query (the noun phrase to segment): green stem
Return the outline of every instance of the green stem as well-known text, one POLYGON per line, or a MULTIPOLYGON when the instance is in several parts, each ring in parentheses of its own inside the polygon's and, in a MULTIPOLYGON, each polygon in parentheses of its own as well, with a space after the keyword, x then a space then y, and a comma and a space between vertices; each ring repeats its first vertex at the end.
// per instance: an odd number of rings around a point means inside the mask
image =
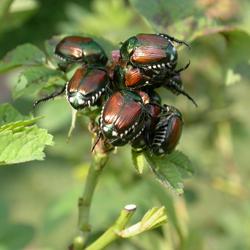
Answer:
POLYGON ((120 231, 124 229, 127 224, 134 213, 136 209, 136 206, 132 204, 125 206, 125 207, 121 212, 118 218, 114 224, 114 225, 109 228, 104 234, 100 236, 97 240, 87 247, 86 246, 86 250, 100 250, 104 248, 109 244, 114 241, 118 238, 120 238, 119 233, 120 231))
POLYGON ((74 250, 83 249, 85 243, 88 237, 91 227, 89 221, 90 209, 93 195, 100 175, 108 159, 108 155, 105 153, 95 153, 90 167, 88 173, 87 177, 84 191, 82 197, 79 198, 79 205, 78 203, 79 211, 78 224, 79 232, 78 236, 76 236, 73 242, 73 248, 74 250))
POLYGON ((14 0, 3 0, 1 1, 0 12, 0 19, 2 19, 8 14, 9 10, 9 9, 11 5, 14 0))

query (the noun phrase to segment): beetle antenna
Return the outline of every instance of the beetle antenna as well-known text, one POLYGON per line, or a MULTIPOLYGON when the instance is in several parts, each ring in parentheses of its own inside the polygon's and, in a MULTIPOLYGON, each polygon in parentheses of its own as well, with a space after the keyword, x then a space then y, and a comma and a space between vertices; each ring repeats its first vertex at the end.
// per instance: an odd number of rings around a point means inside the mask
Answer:
POLYGON ((183 40, 180 40, 172 36, 168 35, 169 34, 158 33, 158 35, 163 37, 169 40, 177 43, 182 45, 183 44, 190 49, 191 49, 191 46, 183 40))
POLYGON ((62 89, 60 89, 56 91, 51 94, 40 99, 35 101, 33 105, 33 108, 37 108, 36 107, 39 103, 47 101, 53 99, 58 96, 64 93, 64 92, 66 88, 66 84, 65 84, 62 89))
POLYGON ((92 152, 93 152, 96 146, 100 140, 101 138, 101 134, 102 136, 101 132, 99 132, 95 141, 92 146, 91 151, 92 152))

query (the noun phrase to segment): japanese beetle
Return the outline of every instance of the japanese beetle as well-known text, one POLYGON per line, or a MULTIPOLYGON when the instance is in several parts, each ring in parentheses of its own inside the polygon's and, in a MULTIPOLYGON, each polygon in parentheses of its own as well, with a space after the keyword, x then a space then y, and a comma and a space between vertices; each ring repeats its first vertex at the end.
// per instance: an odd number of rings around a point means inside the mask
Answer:
POLYGON ((106 70, 102 68, 89 67, 81 67, 76 70, 73 76, 67 84, 66 87, 66 95, 69 102, 73 108, 77 109, 81 109, 87 106, 92 106, 96 104, 105 91, 106 88, 109 83, 109 79, 108 74, 106 70))
POLYGON ((57 44, 57 45, 55 49, 55 55, 56 55, 62 60, 67 63, 82 63, 100 65, 106 65, 108 59, 105 52, 101 46, 95 41, 91 38, 87 37, 75 36, 68 36, 64 38, 57 44))
POLYGON ((82 109, 87 106, 91 106, 96 105, 100 98, 104 93, 110 82, 108 74, 106 70, 101 67, 84 66, 79 68, 75 71, 72 77, 63 88, 56 91, 50 95, 42 98, 38 100, 34 103, 34 107, 40 103, 54 98, 62 94, 66 91, 66 95, 67 99, 73 108, 78 109, 82 109))
POLYGON ((120 49, 120 54, 121 60, 126 61, 124 62, 129 62, 136 67, 143 68, 147 70, 157 70, 157 69, 161 70, 165 69, 174 70, 177 64, 178 57, 176 48, 173 42, 177 42, 189 46, 185 42, 174 38, 166 34, 140 34, 131 37, 125 41, 122 45, 120 49))
POLYGON ((155 127, 154 133, 150 147, 153 154, 157 155, 161 155, 171 153, 175 148, 178 143, 179 140, 182 132, 183 122, 181 113, 175 108, 171 106, 166 105, 163 107, 163 111, 158 122, 155 127))
POLYGON ((126 90, 122 90, 114 93, 108 100, 103 107, 100 120, 100 126, 102 133, 108 140, 113 146, 121 146, 136 139, 136 138, 140 136, 144 129, 145 128, 144 121, 146 115, 146 111, 144 107, 143 101, 141 97, 138 93, 126 90))

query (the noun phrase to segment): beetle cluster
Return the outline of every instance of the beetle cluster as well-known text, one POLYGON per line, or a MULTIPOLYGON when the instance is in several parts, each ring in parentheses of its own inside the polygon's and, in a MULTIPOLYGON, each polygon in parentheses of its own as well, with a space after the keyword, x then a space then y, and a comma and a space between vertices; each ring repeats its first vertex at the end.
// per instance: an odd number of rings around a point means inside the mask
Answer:
POLYGON ((134 149, 149 149, 153 154, 160 155, 169 153, 174 149, 178 142, 181 135, 183 123, 181 112, 173 106, 166 105, 162 105, 160 96, 154 90, 155 88, 164 87, 176 94, 183 94, 188 98, 196 105, 195 101, 183 90, 180 72, 186 69, 189 65, 189 63, 184 67, 180 69, 176 69, 178 58, 176 44, 183 44, 189 46, 185 42, 177 39, 166 34, 139 34, 130 38, 123 42, 119 50, 112 52, 112 61, 108 63, 108 58, 102 47, 90 37, 70 36, 66 37, 59 42, 55 49, 56 56, 60 58, 61 62, 59 66, 62 70, 66 70, 69 65, 77 63, 81 65, 76 70, 71 79, 67 82, 62 90, 39 100, 35 103, 50 99, 65 92, 68 101, 73 108, 78 110, 97 105, 103 108, 99 117, 99 135, 104 137, 112 146, 120 146, 130 143, 134 149))

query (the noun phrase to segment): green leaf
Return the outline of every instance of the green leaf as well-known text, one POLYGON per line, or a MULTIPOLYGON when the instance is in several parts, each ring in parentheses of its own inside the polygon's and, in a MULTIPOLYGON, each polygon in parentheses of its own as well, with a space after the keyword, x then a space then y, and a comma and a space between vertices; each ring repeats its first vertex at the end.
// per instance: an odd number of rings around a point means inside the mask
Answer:
POLYGON ((12 225, 9 225, 5 226, 4 230, 0 230, 2 231, 0 237, 0 248, 3 249, 23 249, 30 243, 34 236, 35 232, 34 228, 32 226, 24 224, 16 224, 12 225))
POLYGON ((221 33, 225 39, 226 43, 226 51, 225 55, 223 59, 223 64, 227 71, 229 68, 231 71, 231 75, 227 75, 226 81, 226 85, 234 82, 241 81, 245 78, 248 82, 250 79, 250 46, 249 48, 250 40, 250 34, 242 30, 236 29, 231 29, 233 30, 222 31, 221 33))
POLYGON ((10 0, 1 0, 0 13, 0 20, 3 25, 1 27, 1 32, 5 32, 10 30, 12 29, 16 29, 19 27, 33 15, 35 14, 38 9, 38 3, 34 0, 26 0, 25 2, 21 0, 14 0, 16 1, 10 0), (10 7, 10 9, 6 9, 6 7, 10 7))
POLYGON ((14 130, 23 128, 23 127, 32 125, 38 120, 42 118, 41 116, 35 118, 31 116, 24 116, 19 113, 16 109, 9 104, 7 103, 0 105, 0 132, 1 132, 5 130, 14 130))
MULTIPOLYGON (((0 226, 1 224, 3 228, 4 226, 5 228, 5 224, 6 225, 9 218, 8 208, 6 203, 4 203, 1 199, 0 204, 0 226)), ((1 231, 1 226, 0 227, 0 233, 1 231)))
POLYGON ((52 145, 52 136, 48 134, 45 129, 41 129, 34 125, 35 126, 21 128, 20 130, 7 130, 0 132, 0 165, 9 164, 19 163, 34 160, 42 160, 45 156, 43 152, 45 145, 52 145))
POLYGON ((3 72, 10 70, 17 67, 24 66, 40 65, 45 63, 46 58, 44 53, 39 49, 35 46, 31 44, 24 44, 17 47, 13 50, 9 52, 8 52, 2 61, 0 61, 0 73, 3 72))
POLYGON ((45 51, 47 55, 50 59, 55 57, 54 51, 56 46, 63 37, 64 36, 54 36, 44 42, 45 51))
POLYGON ((50 61, 52 67, 57 68, 58 68, 58 63, 61 62, 59 58, 56 57, 54 51, 56 46, 64 36, 65 35, 61 35, 57 36, 54 36, 44 42, 45 52, 50 61))
POLYGON ((43 89, 45 89, 52 86, 62 86, 66 81, 64 78, 63 74, 59 71, 55 70, 42 66, 34 66, 26 69, 19 75, 19 78, 17 83, 12 93, 14 99, 16 99, 22 96, 30 96, 34 97, 35 96, 43 89))
POLYGON ((14 132, 21 131, 24 127, 33 125, 37 120, 41 119, 41 117, 35 117, 37 118, 32 118, 28 120, 23 120, 19 121, 6 124, 1 126, 0 129, 0 133, 7 130, 13 130, 14 132))
POLYGON ((144 157, 142 153, 132 149, 131 154, 132 152, 132 159, 135 169, 139 172, 137 173, 142 174, 143 172, 144 167, 145 163, 144 161, 144 157))
POLYGON ((152 181, 150 181, 150 188, 157 198, 161 204, 165 206, 167 211, 169 221, 172 223, 176 230, 180 238, 183 238, 184 236, 184 231, 182 225, 182 223, 180 223, 180 219, 176 210, 176 208, 174 205, 174 198, 177 198, 174 196, 165 189, 164 190, 160 184, 159 186, 159 183, 152 181))
POLYGON ((48 134, 46 130, 38 128, 36 125, 32 125, 41 117, 32 118, 32 117, 29 118, 20 114, 13 108, 9 104, 5 104, 0 106, 0 146, 0 165, 17 163, 29 161, 34 160, 42 160, 44 156, 43 150, 46 145, 52 145, 52 136, 48 134))
POLYGON ((148 211, 139 222, 119 232, 119 236, 120 236, 123 238, 127 238, 132 237, 136 235, 140 234, 146 231, 151 230, 158 227, 167 222, 167 217, 165 209, 165 207, 159 207, 161 208, 155 207, 154 207, 148 211))
MULTIPOLYGON (((73 3, 68 4, 67 9, 67 13, 69 18, 66 22, 62 24, 63 30, 72 35, 72 26, 76 32, 85 32, 85 34, 93 34, 89 36, 95 35, 103 37, 110 41, 116 43, 116 48, 119 47, 119 43, 125 38, 137 33, 141 32, 141 30, 146 31, 150 29, 139 19, 134 11, 127 7, 124 0, 95 0, 91 5, 91 12, 79 4, 73 3)), ((99 44, 103 45, 102 43, 99 44)))
POLYGON ((232 29, 230 30, 224 30, 220 32, 224 37, 226 41, 227 49, 226 59, 225 57, 224 59, 226 62, 234 65, 241 62, 245 62, 247 63, 250 59, 250 45, 249 47, 250 41, 250 34, 242 30, 236 29, 232 29))
POLYGON ((0 10, 0 20, 5 16, 6 16, 9 10, 10 6, 14 0, 3 0, 1 1, 0 10))
POLYGON ((198 2, 194 0, 185 1, 185 0, 174 1, 172 0, 167 1, 165 0, 149 0, 145 1, 141 0, 130 0, 131 4, 136 8, 138 12, 148 20, 150 24, 157 28, 162 28, 166 29, 166 27, 176 22, 184 19, 195 14, 200 13, 199 7, 196 3, 198 2))
POLYGON ((234 72, 232 68, 231 70, 230 67, 227 72, 226 77, 225 83, 227 86, 232 85, 241 81, 242 79, 241 75, 234 72))
POLYGON ((5 124, 9 123, 26 119, 30 119, 28 118, 30 117, 21 115, 18 111, 9 104, 7 103, 0 105, 0 126, 4 124, 5 124))
POLYGON ((52 201, 47 207, 43 220, 43 230, 47 233, 45 234, 49 234, 54 230, 61 226, 74 210, 75 208, 75 202, 79 196, 79 192, 78 188, 74 188, 76 189, 70 189, 70 191, 65 193, 60 197, 52 201))
POLYGON ((193 172, 193 170, 190 162, 188 158, 182 152, 178 151, 174 151, 173 153, 165 155, 161 157, 152 155, 148 152, 144 153, 146 159, 151 169, 155 175, 158 180, 165 186, 172 188, 179 194, 183 193, 183 184, 182 182, 184 177, 186 177, 190 176, 193 172))
POLYGON ((215 20, 207 17, 206 12, 206 8, 199 3, 199 1, 192 0, 188 1, 182 0, 177 1, 171 0, 151 0, 147 1, 139 0, 130 0, 131 4, 148 23, 153 27, 156 32, 160 32, 167 33, 176 37, 180 39, 184 38, 189 40, 189 41, 193 40, 197 37, 202 35, 207 34, 218 32, 223 29, 225 29, 225 27, 218 24, 219 23, 215 20))

